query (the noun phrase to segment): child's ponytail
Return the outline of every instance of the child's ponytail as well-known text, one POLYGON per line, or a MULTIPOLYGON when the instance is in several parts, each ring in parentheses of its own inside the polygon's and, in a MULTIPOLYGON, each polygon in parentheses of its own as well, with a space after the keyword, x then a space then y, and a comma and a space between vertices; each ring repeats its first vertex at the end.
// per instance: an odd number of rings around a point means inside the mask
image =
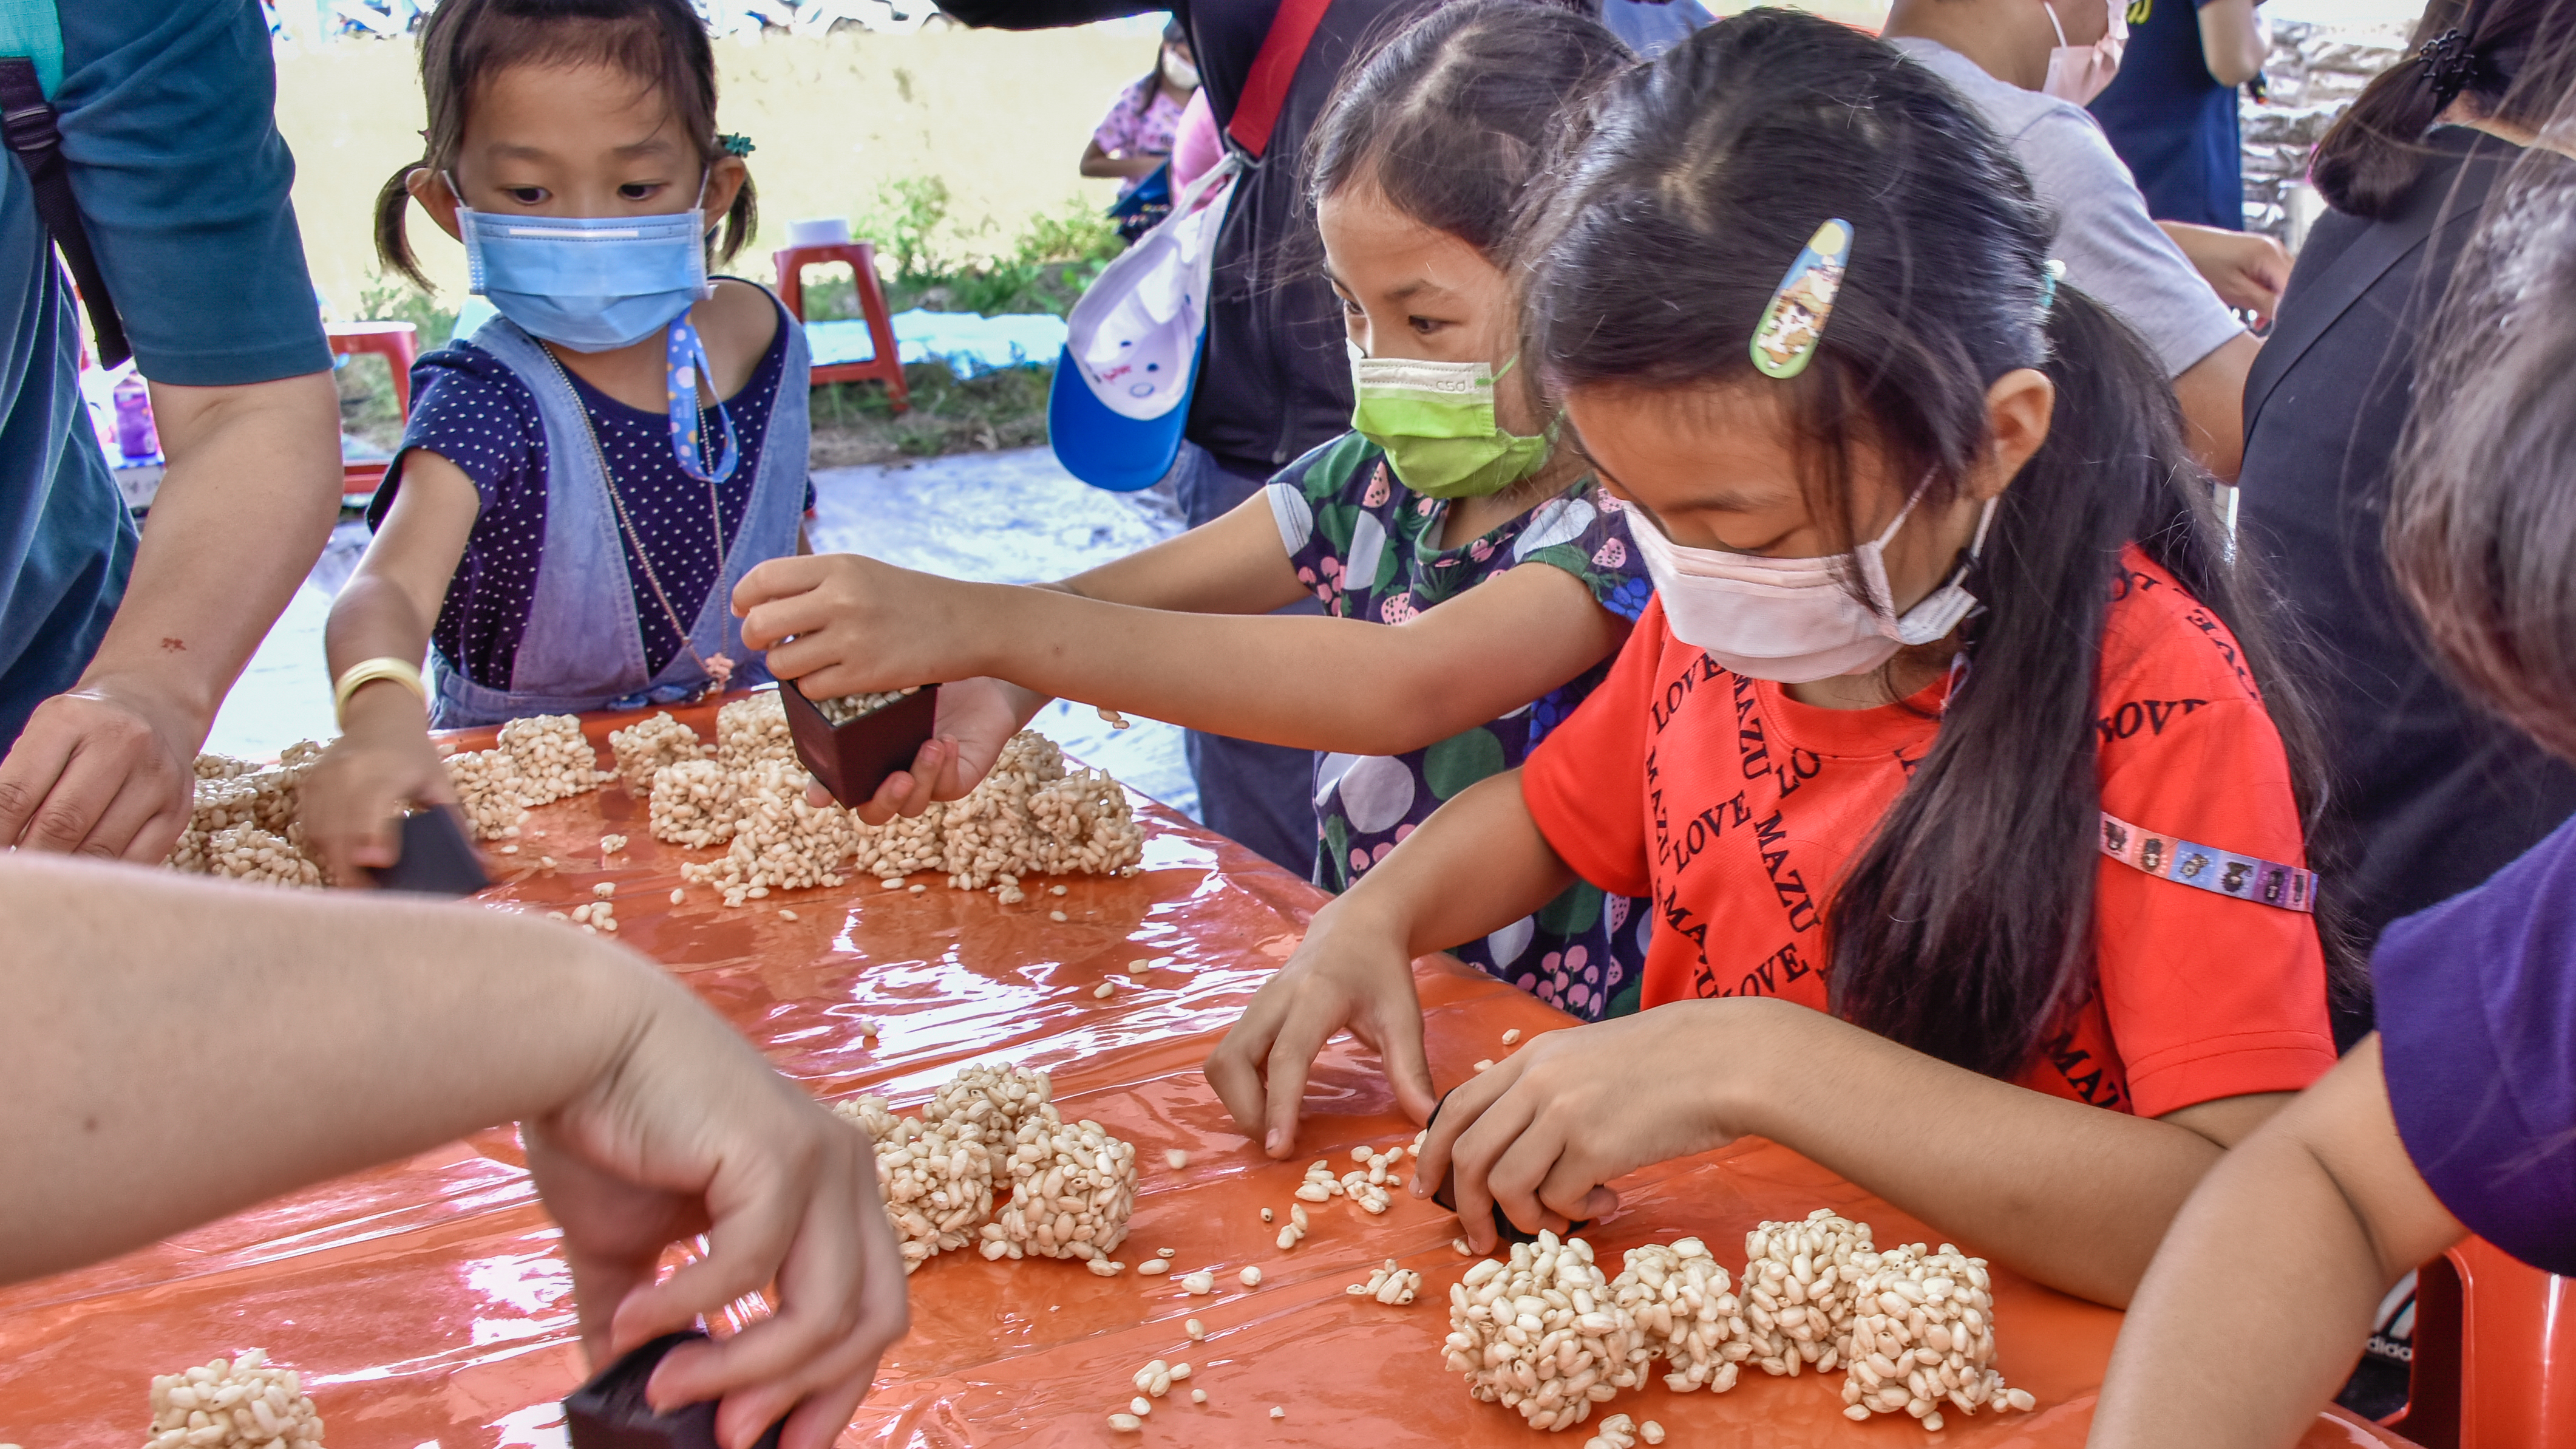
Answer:
POLYGON ((2535 130, 2547 123, 2570 78, 2564 62, 2576 37, 2576 8, 2558 0, 2432 0, 2400 60, 2372 80, 2318 144, 2311 166, 2311 179, 2330 206, 2349 215, 2373 219, 2389 216, 2422 173, 2429 155, 2425 137, 2452 101, 2465 98, 2477 116, 2499 118, 2535 130))
POLYGON ((383 266, 425 292, 434 292, 436 287, 419 264, 409 242, 406 225, 410 200, 410 178, 425 168, 426 161, 409 163, 397 169, 378 192, 375 204, 373 230, 377 255, 383 266))

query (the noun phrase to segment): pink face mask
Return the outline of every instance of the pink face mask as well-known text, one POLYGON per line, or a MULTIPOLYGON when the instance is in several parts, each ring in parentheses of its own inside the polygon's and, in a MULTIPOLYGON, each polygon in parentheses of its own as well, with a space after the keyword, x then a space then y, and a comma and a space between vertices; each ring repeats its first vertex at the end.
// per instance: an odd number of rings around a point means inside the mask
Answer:
POLYGON ((2069 46, 2053 0, 2041 0, 2060 42, 2051 52, 2042 92, 2083 107, 2111 83, 2119 68, 2128 33, 2125 0, 2104 0, 2107 15, 2105 33, 2092 46, 2069 46))

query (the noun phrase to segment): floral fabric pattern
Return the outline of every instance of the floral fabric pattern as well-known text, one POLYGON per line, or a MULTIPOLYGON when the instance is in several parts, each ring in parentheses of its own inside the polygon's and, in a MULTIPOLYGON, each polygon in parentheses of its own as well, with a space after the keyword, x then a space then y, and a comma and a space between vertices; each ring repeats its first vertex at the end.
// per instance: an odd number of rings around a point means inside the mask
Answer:
MULTIPOLYGON (((1091 138, 1107 154, 1114 156, 1152 155, 1167 156, 1172 152, 1184 107, 1162 92, 1156 75, 1150 75, 1122 89, 1091 138)), ((1134 190, 1143 178, 1123 178, 1118 195, 1123 196, 1134 190)))
MULTIPOLYGON (((1519 565, 1539 564, 1563 570, 1583 582, 1601 607, 1633 623, 1651 597, 1651 585, 1627 540, 1624 516, 1589 477, 1461 548, 1439 547, 1447 502, 1414 494, 1395 479, 1382 450, 1351 433, 1290 464, 1268 486, 1268 500, 1298 577, 1332 615, 1397 625, 1519 565)), ((1517 766, 1605 677, 1612 661, 1608 657, 1576 679, 1508 715, 1414 752, 1390 757, 1318 755, 1315 782, 1319 842, 1314 878, 1324 888, 1341 892, 1384 858, 1443 802, 1480 781, 1517 766)), ((1454 951, 1461 959, 1587 1021, 1633 1008, 1652 921, 1644 903, 1579 882, 1534 914, 1454 951)))

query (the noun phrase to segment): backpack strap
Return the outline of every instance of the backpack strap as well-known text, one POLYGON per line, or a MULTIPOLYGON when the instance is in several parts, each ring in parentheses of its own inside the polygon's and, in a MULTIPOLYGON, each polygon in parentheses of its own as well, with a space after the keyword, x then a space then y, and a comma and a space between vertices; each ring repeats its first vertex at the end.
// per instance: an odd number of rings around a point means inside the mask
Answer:
POLYGON ((1261 160, 1302 59, 1332 0, 1281 0, 1262 44, 1256 55, 1226 133, 1253 162, 1261 160))
POLYGON ((2101 853, 2157 878, 2223 895, 2313 915, 2318 878, 2313 872, 2149 832, 2105 812, 2101 813, 2101 853))
POLYGON ((118 311, 94 256, 70 181, 50 92, 60 81, 63 59, 58 15, 49 0, 0 0, 0 48, 11 53, 0 54, 0 137, 26 170, 38 213, 69 270, 89 314, 100 363, 112 369, 132 356, 118 311))

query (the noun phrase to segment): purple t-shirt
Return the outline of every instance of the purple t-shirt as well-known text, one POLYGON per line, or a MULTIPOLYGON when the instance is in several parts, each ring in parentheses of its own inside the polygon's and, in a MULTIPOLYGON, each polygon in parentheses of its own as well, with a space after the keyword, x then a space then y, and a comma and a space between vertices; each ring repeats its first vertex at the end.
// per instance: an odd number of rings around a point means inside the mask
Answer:
POLYGON ((2388 926, 2375 951, 2373 965, 2386 1080, 2397 1125, 2411 1159, 2446 1208, 2472 1231, 2517 1258, 2558 1275, 2576 1274, 2576 822, 2572 820, 2478 888, 2388 926))

